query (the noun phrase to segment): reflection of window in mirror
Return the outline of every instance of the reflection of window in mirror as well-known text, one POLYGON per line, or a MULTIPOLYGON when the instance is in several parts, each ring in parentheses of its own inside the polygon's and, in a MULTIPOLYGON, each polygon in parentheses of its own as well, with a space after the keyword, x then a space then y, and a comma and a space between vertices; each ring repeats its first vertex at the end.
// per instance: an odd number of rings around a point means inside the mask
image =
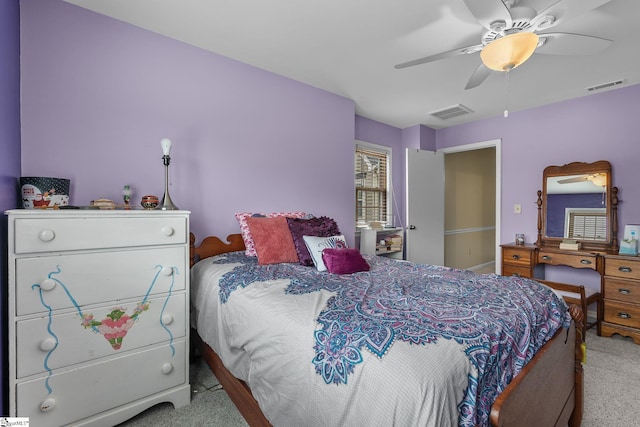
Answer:
POLYGON ((607 222, 606 209, 602 208, 586 209, 581 209, 567 208, 565 216, 565 230, 564 237, 575 239, 602 241, 606 240, 607 232, 607 222))
POLYGON ((606 200, 606 188, 598 180, 602 174, 584 174, 580 175, 567 175, 547 178, 547 201, 546 210, 547 214, 546 237, 571 238, 586 240, 606 241, 607 231, 606 200))

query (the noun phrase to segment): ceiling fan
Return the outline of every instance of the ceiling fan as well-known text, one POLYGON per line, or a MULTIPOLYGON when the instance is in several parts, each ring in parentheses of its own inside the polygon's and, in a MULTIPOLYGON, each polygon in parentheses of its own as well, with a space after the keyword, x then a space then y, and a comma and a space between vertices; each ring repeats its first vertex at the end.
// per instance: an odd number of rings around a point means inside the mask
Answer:
POLYGON ((584 175, 580 175, 575 177, 559 180, 558 179, 558 184, 564 184, 581 182, 585 182, 589 181, 598 186, 602 186, 606 185, 606 173, 593 173, 595 174, 584 175))
MULTIPOLYGON (((563 4, 572 0, 552 0, 550 5, 538 11, 526 5, 524 0, 464 0, 467 7, 485 30, 481 38, 481 43, 447 51, 395 65, 396 70, 466 54, 480 53, 482 61, 469 80, 465 89, 470 89, 478 86, 494 71, 509 71, 526 61, 534 53, 562 55, 585 55, 594 54, 608 47, 613 41, 603 38, 580 34, 551 32, 547 33, 539 32, 550 28, 567 19, 569 8, 564 8, 563 4), (525 46, 527 51, 516 57, 494 62, 490 56, 501 55, 507 51, 525 46)), ((578 0, 573 11, 584 12, 592 10, 611 0, 598 0, 592 1, 578 0)))

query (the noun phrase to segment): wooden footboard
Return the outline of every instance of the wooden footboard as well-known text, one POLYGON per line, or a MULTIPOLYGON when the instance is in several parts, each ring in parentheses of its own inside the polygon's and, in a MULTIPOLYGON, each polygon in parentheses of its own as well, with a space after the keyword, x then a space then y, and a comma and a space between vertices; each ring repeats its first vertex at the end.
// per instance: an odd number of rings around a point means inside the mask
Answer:
POLYGON ((498 397, 492 407, 490 419, 492 425, 498 427, 507 426, 530 427, 547 426, 566 426, 577 427, 581 424, 583 409, 583 342, 582 333, 583 313, 577 306, 573 305, 569 308, 574 321, 569 329, 561 329, 534 357, 498 397))
MULTIPOLYGON (((543 347, 498 397, 492 407, 490 418, 491 425, 498 427, 519 426, 517 427, 563 426, 580 427, 583 411, 583 372, 582 363, 584 356, 582 326, 584 319, 583 314, 578 306, 572 305, 569 309, 573 319, 572 326, 568 329, 562 329, 543 347)), ((247 385, 233 376, 224 366, 217 354, 195 332, 194 338, 199 347, 201 355, 249 425, 262 427, 270 426, 247 385)), ((222 253, 245 249, 240 234, 227 237, 229 243, 225 243, 217 238, 206 238, 198 249, 194 246, 195 236, 191 235, 191 251, 192 261, 222 253)))

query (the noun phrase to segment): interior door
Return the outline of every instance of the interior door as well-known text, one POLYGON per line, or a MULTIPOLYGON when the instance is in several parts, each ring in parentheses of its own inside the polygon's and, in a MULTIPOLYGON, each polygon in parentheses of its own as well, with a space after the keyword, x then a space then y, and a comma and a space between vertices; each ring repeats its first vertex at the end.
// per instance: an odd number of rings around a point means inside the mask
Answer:
POLYGON ((444 154, 431 151, 412 149, 406 149, 406 156, 406 222, 407 226, 406 235, 406 259, 413 262, 437 265, 444 265, 444 154))

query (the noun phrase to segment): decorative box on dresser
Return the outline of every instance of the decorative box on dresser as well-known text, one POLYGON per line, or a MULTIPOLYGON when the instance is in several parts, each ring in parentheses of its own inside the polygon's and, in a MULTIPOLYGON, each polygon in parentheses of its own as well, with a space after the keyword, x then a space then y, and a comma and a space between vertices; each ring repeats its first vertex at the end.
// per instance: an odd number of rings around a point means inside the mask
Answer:
POLYGON ((606 255, 604 259, 604 274, 603 278, 604 298, 604 320, 602 324, 602 335, 610 336, 615 333, 632 338, 636 344, 640 344, 640 257, 634 256, 606 255))
POLYGON ((8 300, 9 374, 9 416, 29 417, 31 425, 48 426, 74 425, 113 426, 160 402, 171 402, 177 408, 190 403, 188 350, 189 346, 189 288, 188 259, 189 211, 97 210, 9 210, 8 214, 9 283, 8 300))

